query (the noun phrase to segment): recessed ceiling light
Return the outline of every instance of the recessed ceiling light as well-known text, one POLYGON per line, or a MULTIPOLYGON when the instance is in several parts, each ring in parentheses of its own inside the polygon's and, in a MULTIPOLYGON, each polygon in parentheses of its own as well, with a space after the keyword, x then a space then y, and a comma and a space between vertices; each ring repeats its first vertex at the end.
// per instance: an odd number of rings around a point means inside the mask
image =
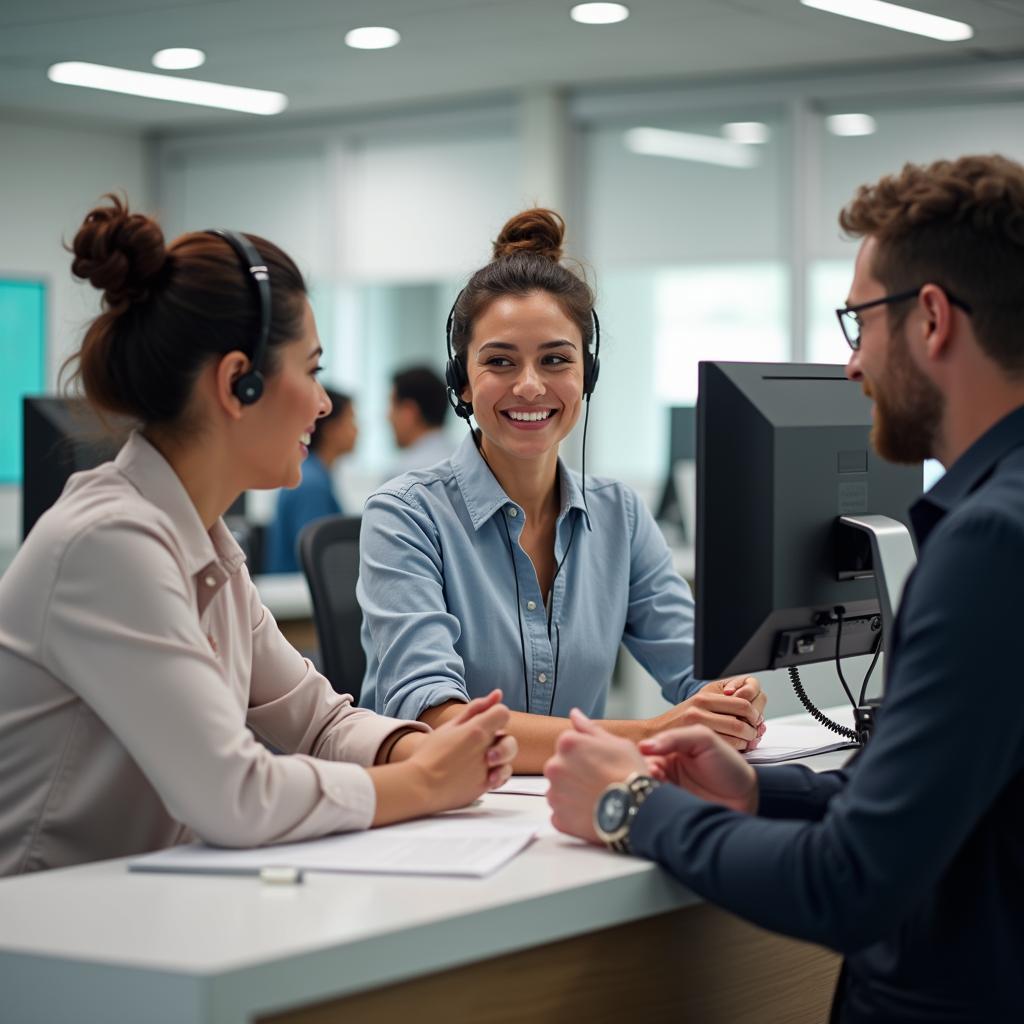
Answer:
POLYGON ((735 168, 751 168, 759 162, 759 154, 749 146, 718 137, 655 128, 639 127, 627 131, 623 137, 627 148, 633 153, 708 163, 735 168))
POLYGON ((629 8, 623 4, 606 2, 589 2, 575 5, 570 12, 570 17, 575 21, 582 24, 601 25, 619 23, 629 18, 629 8))
POLYGON ((834 135, 841 136, 862 136, 874 134, 877 127, 875 119, 870 115, 862 113, 847 113, 828 116, 826 120, 827 130, 834 135))
POLYGON ((753 122, 735 122, 727 123, 722 126, 722 133, 724 137, 732 142, 749 145, 766 144, 770 138, 770 130, 767 124, 755 121, 753 122))
POLYGON ((206 57, 205 53, 200 49, 183 47, 160 49, 152 56, 152 64, 162 70, 187 70, 199 67, 205 63, 206 57))
POLYGON ((800 0, 804 6, 902 31, 921 35, 941 41, 950 42, 967 40, 974 36, 972 25, 880 0, 800 0))
POLYGON ((351 48, 372 50, 389 48, 398 44, 401 38, 399 32, 392 28, 380 26, 368 26, 353 29, 346 33, 344 41, 351 48))
POLYGON ((51 66, 46 74, 52 82, 157 99, 266 115, 278 114, 288 105, 287 97, 281 93, 150 73, 83 62, 61 62, 51 66))

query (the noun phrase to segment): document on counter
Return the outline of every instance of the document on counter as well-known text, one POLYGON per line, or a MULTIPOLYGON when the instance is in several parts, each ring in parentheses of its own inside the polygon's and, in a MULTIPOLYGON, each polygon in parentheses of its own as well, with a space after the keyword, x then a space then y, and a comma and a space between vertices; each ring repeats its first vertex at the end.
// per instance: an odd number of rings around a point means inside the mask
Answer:
POLYGON ((260 874, 268 869, 283 868, 307 871, 448 876, 482 878, 497 870, 524 849, 537 833, 538 827, 534 822, 496 820, 453 814, 364 831, 337 835, 309 841, 245 849, 218 848, 199 843, 177 846, 133 859, 127 864, 130 871, 218 874, 260 874))
MULTIPOLYGON (((807 716, 805 720, 791 721, 768 720, 766 731, 759 746, 743 756, 750 764, 773 764, 856 746, 850 741, 827 729, 822 725, 807 716)), ((842 719, 839 724, 851 724, 842 719)))
POLYGON ((513 775, 507 782, 492 791, 496 794, 527 795, 545 797, 549 789, 549 781, 543 775, 513 775))

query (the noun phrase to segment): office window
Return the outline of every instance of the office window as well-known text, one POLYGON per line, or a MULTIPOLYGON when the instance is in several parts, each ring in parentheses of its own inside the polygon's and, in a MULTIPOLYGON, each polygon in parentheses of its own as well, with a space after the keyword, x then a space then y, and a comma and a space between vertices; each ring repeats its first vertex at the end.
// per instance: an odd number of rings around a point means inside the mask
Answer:
POLYGON ((844 305, 853 279, 853 259, 848 259, 819 260, 810 266, 807 293, 807 361, 814 363, 846 364, 850 355, 850 349, 842 333, 834 310, 844 305))
POLYGON ((22 395, 42 393, 44 387, 45 359, 45 319, 46 291, 44 283, 31 281, 0 280, 0 420, 0 483, 19 483, 22 475, 21 457, 22 437, 22 395))

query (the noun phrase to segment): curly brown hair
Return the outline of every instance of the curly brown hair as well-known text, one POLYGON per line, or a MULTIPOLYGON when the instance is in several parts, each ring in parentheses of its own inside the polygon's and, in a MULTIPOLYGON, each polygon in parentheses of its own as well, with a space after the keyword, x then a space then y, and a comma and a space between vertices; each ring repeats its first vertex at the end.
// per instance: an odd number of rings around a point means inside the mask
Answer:
MULTIPOLYGON (((853 200, 840 212, 839 223, 846 233, 856 237, 871 236, 878 242, 871 273, 892 293, 909 290, 933 282, 972 307, 971 319, 979 345, 1004 370, 1015 375, 1024 371, 1024 166, 998 154, 937 161, 928 165, 906 164, 900 172, 859 188, 853 200)), ((891 314, 895 321, 901 314, 895 309, 891 314)))

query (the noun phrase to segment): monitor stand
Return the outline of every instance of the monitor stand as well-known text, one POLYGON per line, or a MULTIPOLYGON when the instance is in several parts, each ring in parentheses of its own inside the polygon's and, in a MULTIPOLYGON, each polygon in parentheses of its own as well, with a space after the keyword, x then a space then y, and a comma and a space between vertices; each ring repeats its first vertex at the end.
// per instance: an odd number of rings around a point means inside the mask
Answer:
MULTIPOLYGON (((883 631, 883 641, 886 648, 891 644, 895 619, 906 582, 917 562, 916 550, 910 532, 904 524, 889 517, 878 515, 850 516, 841 516, 839 522, 868 536, 872 557, 872 571, 876 581, 883 631)), ((868 738, 872 729, 875 702, 869 701, 866 706, 855 709, 856 730, 862 743, 868 738)))

